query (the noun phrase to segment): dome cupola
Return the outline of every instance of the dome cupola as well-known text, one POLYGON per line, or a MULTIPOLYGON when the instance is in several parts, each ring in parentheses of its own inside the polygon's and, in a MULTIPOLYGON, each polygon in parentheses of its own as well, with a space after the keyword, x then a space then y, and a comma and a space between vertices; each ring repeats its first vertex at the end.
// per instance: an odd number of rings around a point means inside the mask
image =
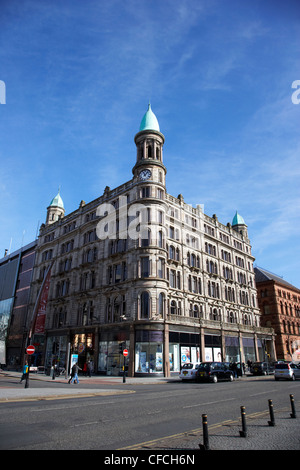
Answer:
POLYGON ((148 107, 148 109, 144 115, 140 125, 140 127, 139 131, 150 130, 152 130, 160 132, 160 129, 158 121, 156 117, 151 108, 151 104, 149 102, 148 107))
POLYGON ((58 193, 52 200, 49 205, 47 209, 47 213, 46 224, 47 225, 51 224, 55 222, 60 218, 64 216, 65 212, 64 204, 62 199, 60 195, 60 188, 58 192, 58 193))

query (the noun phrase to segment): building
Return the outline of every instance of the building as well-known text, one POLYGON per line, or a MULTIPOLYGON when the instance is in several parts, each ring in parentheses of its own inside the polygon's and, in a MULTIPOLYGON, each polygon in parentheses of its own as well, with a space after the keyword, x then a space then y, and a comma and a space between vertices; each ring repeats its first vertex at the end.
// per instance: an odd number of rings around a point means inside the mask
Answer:
MULTIPOLYGON (((10 254, 5 251, 5 256, 0 261, 0 359, 0 363, 5 364, 9 367, 19 367, 23 362, 25 352, 27 337, 27 330, 26 325, 29 321, 28 314, 28 308, 30 296, 30 290, 35 259, 35 254, 36 242, 33 242, 10 254)), ((39 351, 43 351, 42 344, 39 351)), ((37 351, 35 358, 39 355, 37 351)))
POLYGON ((260 312, 258 307, 250 242, 246 225, 242 217, 236 213, 231 224, 223 225, 217 218, 205 215, 200 204, 195 208, 185 203, 183 196, 173 197, 166 190, 166 169, 163 162, 164 138, 150 104, 134 140, 136 145, 136 160, 132 169, 133 178, 114 189, 106 188, 100 197, 89 203, 82 201, 76 210, 66 215, 60 192, 52 201, 47 209, 46 223, 40 227, 32 290, 31 308, 38 324, 38 334, 46 335, 45 366, 57 361, 61 365, 68 364, 70 353, 77 356, 81 368, 87 360, 93 361, 95 373, 119 375, 124 364, 120 348, 125 347, 129 350, 128 371, 129 376, 144 374, 168 374, 178 372, 183 362, 199 360, 218 360, 242 362, 263 358, 267 347, 271 355, 275 355, 273 329, 260 327, 260 312), (47 290, 44 310, 38 315, 38 298, 42 296, 45 285, 47 290))
POLYGON ((258 295, 258 301, 261 314, 261 325, 273 328, 276 335, 275 343, 277 358, 279 359, 300 362, 300 290, 286 281, 282 278, 259 267, 255 267, 255 277, 258 295))

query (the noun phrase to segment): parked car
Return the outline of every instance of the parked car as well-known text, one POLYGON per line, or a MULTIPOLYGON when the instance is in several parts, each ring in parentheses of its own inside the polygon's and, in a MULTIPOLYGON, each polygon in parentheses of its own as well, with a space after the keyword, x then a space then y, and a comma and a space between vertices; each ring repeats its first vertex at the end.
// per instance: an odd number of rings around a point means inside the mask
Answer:
POLYGON ((273 374, 274 372, 275 366, 274 368, 274 363, 270 362, 254 362, 251 367, 250 370, 250 372, 254 375, 266 375, 273 374))
POLYGON ((226 380, 233 381, 234 373, 229 367, 229 363, 219 362, 205 362, 200 364, 197 370, 196 377, 196 381, 207 381, 217 383, 215 382, 226 380))
POLYGON ((279 363, 275 364, 275 370, 274 374, 275 380, 283 379, 290 380, 300 379, 300 368, 299 364, 279 362, 279 363))
POLYGON ((196 374, 197 371, 200 364, 201 363, 188 363, 183 365, 181 370, 179 376, 182 380, 195 380, 196 374))

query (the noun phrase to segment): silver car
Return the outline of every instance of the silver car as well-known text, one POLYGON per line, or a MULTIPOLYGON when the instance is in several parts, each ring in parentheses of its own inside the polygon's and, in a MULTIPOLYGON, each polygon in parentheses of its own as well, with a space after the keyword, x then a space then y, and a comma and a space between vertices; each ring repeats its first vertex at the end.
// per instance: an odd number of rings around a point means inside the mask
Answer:
POLYGON ((279 363, 275 364, 275 368, 274 375, 275 380, 283 379, 287 380, 291 380, 300 379, 300 366, 297 364, 291 363, 287 363, 281 362, 283 363, 279 363))
POLYGON ((200 364, 201 363, 188 363, 183 365, 181 370, 179 376, 182 380, 195 380, 197 370, 200 364))

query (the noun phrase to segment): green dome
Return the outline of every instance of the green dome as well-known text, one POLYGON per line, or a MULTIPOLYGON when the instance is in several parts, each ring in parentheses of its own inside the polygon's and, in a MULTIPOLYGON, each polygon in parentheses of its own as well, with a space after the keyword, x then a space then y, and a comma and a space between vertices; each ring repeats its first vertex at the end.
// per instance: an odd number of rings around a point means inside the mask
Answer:
POLYGON ((151 108, 151 104, 149 103, 147 112, 145 114, 141 122, 139 131, 148 130, 152 130, 160 132, 160 129, 158 121, 156 117, 151 108))
POLYGON ((53 198, 51 202, 49 208, 50 206, 57 207, 64 209, 64 205, 62 199, 60 195, 60 192, 58 192, 58 194, 53 198))
POLYGON ((232 221, 232 226, 239 225, 246 225, 244 220, 242 216, 238 214, 237 210, 236 213, 232 221))

